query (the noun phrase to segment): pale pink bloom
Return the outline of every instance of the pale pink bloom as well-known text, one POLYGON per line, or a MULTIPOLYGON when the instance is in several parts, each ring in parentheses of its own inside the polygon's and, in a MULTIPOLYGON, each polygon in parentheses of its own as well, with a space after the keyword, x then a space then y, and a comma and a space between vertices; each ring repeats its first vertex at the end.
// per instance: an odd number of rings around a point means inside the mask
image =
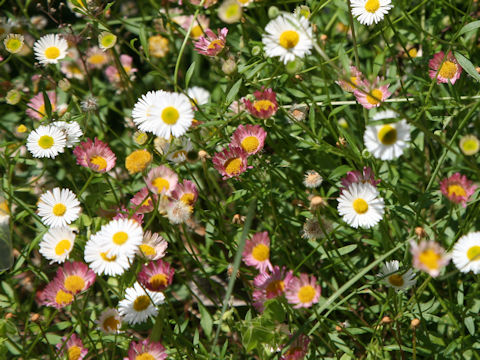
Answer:
POLYGON ((74 79, 83 80, 85 76, 86 72, 84 68, 83 64, 80 59, 76 59, 78 60, 64 61, 61 64, 61 71, 65 76, 66 78, 70 79, 74 79))
POLYGON ((464 208, 467 202, 471 196, 475 191, 477 187, 472 181, 468 180, 466 176, 461 174, 457 172, 451 176, 442 180, 440 183, 440 187, 442 194, 446 196, 449 200, 457 204, 461 203, 464 208))
POLYGON ((217 30, 218 36, 210 29, 205 30, 205 36, 201 36, 195 44, 195 50, 199 53, 205 55, 214 57, 220 53, 224 49, 226 42, 226 38, 228 31, 225 27, 217 30))
POLYGON ((300 274, 300 278, 294 277, 289 281, 288 286, 285 291, 285 295, 287 299, 290 304, 294 304, 293 308, 307 308, 318 302, 321 292, 320 286, 316 283, 317 279, 313 275, 309 278, 308 274, 304 273, 300 274))
POLYGON ((230 145, 240 147, 247 152, 248 155, 252 155, 257 153, 263 149, 265 140, 267 133, 261 126, 257 125, 253 125, 247 124, 246 126, 240 125, 235 131, 232 136, 230 145))
MULTIPOLYGON (((193 39, 199 39, 204 33, 205 29, 209 28, 209 23, 210 21, 208 17, 204 15, 198 15, 193 25, 191 30, 190 35, 193 39)), ((193 14, 188 16, 177 16, 172 18, 173 21, 177 23, 187 32, 190 26, 194 20, 193 14)))
POLYGON ((128 353, 128 357, 125 357, 124 360, 137 360, 141 359, 164 360, 167 358, 167 354, 163 345, 159 342, 153 342, 147 339, 137 343, 131 341, 128 353))
POLYGON ((391 96, 391 94, 388 90, 389 83, 381 86, 377 85, 384 79, 377 77, 375 81, 371 84, 366 80, 360 83, 358 88, 354 90, 354 94, 357 100, 361 105, 367 109, 371 109, 375 107, 380 107, 381 103, 391 96))
POLYGON ((263 311, 263 304, 266 300, 281 296, 283 295, 286 287, 293 276, 292 271, 287 271, 285 267, 274 266, 272 272, 263 272, 256 276, 253 283, 256 289, 253 293, 254 305, 257 310, 261 312, 263 311))
POLYGON ((462 68, 454 56, 451 51, 450 51, 446 57, 443 51, 439 51, 441 52, 436 53, 433 58, 429 62, 429 76, 433 79, 437 78, 437 84, 451 82, 452 85, 459 79, 462 71, 462 68))
POLYGON ((243 99, 245 105, 247 110, 254 116, 262 119, 266 119, 276 114, 278 108, 278 104, 276 98, 276 94, 270 87, 264 91, 262 87, 262 91, 255 91, 254 95, 256 99, 253 103, 247 99, 243 99))
POLYGON ((63 359, 76 360, 80 360, 84 359, 88 352, 88 349, 85 348, 81 340, 76 334, 72 334, 69 339, 67 336, 62 337, 61 341, 57 345, 56 343, 56 348, 59 353, 59 358, 63 359))
POLYGON ((166 166, 161 165, 150 170, 148 174, 144 179, 146 183, 148 188, 154 193, 159 194, 170 196, 172 192, 176 187, 178 183, 178 175, 172 170, 166 166))
MULTIPOLYGON (((43 119, 43 117, 47 115, 46 110, 43 93, 40 92, 33 97, 27 104, 28 108, 25 113, 32 118, 39 120, 43 119)), ((47 91, 47 95, 51 105, 52 112, 54 112, 56 108, 56 95, 54 91, 47 91)))
POLYGON ((133 208, 136 213, 148 213, 154 210, 154 206, 158 198, 156 194, 151 194, 148 188, 144 187, 134 195, 134 197, 130 200, 131 204, 131 208, 133 208))
POLYGON ((197 200, 198 196, 198 190, 196 184, 189 180, 184 180, 181 184, 177 184, 176 188, 172 191, 171 196, 176 200, 181 201, 187 205, 193 206, 197 200))
POLYGON ((132 213, 123 206, 122 207, 117 209, 117 211, 116 215, 112 218, 113 220, 122 219, 130 219, 135 221, 140 225, 144 224, 143 223, 144 214, 136 212, 132 212, 132 213))
POLYGON ((363 75, 355 66, 351 66, 350 68, 350 72, 344 77, 349 77, 350 83, 345 80, 339 80, 335 82, 344 90, 344 91, 353 93, 357 87, 363 80, 363 75), (354 85, 350 84, 353 83, 354 85))
POLYGON ((55 280, 57 280, 62 284, 64 289, 68 291, 74 295, 78 293, 87 290, 94 283, 96 278, 96 274, 85 264, 81 262, 66 262, 62 267, 58 268, 55 280))
POLYGON ((68 291, 63 287, 63 283, 58 279, 55 278, 44 288, 39 297, 41 304, 53 307, 60 309, 72 303, 74 299, 74 295, 68 291))
POLYGON ((341 193, 346 189, 353 183, 369 183, 375 187, 382 181, 379 179, 375 180, 375 175, 373 171, 370 167, 363 167, 363 173, 357 170, 353 171, 349 171, 345 177, 341 179, 342 188, 340 190, 341 193))
POLYGON ((153 233, 150 231, 146 231, 144 234, 142 244, 140 244, 137 253, 142 256, 150 260, 157 260, 164 257, 167 249, 168 245, 167 241, 161 236, 157 233, 153 233))
MULTIPOLYGON (((120 61, 123 68, 128 77, 132 80, 134 79, 134 73, 137 72, 137 69, 132 67, 133 58, 128 55, 122 54, 120 57, 120 61)), ((105 73, 109 81, 115 85, 118 86, 122 84, 122 78, 116 66, 111 65, 106 68, 105 73)))
MULTIPOLYGON (((111 57, 109 52, 106 52, 101 49, 97 46, 96 46, 89 48, 86 53, 86 59, 87 67, 90 69, 101 69, 109 62, 111 57)), ((131 66, 131 60, 130 62, 130 68, 131 66)))
MULTIPOLYGON (((308 351, 308 347, 310 342, 310 340, 307 335, 301 334, 290 344, 288 350, 281 356, 280 360, 303 360, 306 355, 308 351)), ((284 346, 281 347, 284 348, 284 346)))
POLYGON ((87 139, 87 141, 82 143, 73 150, 73 152, 77 159, 77 164, 91 169, 94 171, 102 173, 106 172, 112 169, 115 165, 116 161, 116 157, 107 144, 96 138, 95 137, 94 141, 87 139))
POLYGON ((273 270, 273 266, 270 262, 270 240, 267 232, 257 233, 253 235, 251 239, 247 240, 245 246, 244 250, 242 254, 242 258, 246 265, 255 267, 257 269, 261 272, 265 272, 267 268, 271 271, 273 270))
POLYGON ((238 101, 234 101, 230 104, 228 109, 234 113, 235 114, 239 114, 244 111, 246 110, 244 102, 246 98, 242 98, 238 101))
POLYGON ((141 270, 138 275, 137 279, 144 287, 152 291, 162 291, 166 289, 172 282, 175 270, 171 266, 168 262, 163 262, 165 261, 161 260, 153 261, 143 265, 141 270))
POLYGON ((428 273, 433 277, 439 276, 441 270, 448 264, 450 260, 450 256, 446 253, 444 248, 439 245, 439 244, 432 240, 429 241, 423 240, 418 245, 413 239, 410 243, 410 251, 412 255, 413 259, 413 267, 417 269, 422 270, 428 273))
POLYGON ((237 177, 241 174, 246 171, 247 167, 247 158, 248 154, 241 148, 229 145, 229 147, 222 150, 222 151, 215 154, 212 160, 214 166, 219 172, 223 177, 224 180, 233 177, 237 177))

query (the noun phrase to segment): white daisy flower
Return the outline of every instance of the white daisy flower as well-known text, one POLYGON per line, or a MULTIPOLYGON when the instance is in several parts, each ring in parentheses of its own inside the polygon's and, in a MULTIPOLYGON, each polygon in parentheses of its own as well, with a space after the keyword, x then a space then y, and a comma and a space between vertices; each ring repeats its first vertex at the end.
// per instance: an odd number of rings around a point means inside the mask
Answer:
POLYGON ((191 125, 194 115, 189 99, 185 95, 177 93, 173 93, 162 91, 156 91, 154 92, 149 92, 141 97, 136 103, 132 112, 133 121, 138 126, 141 131, 153 133, 158 136, 167 139, 172 135, 178 137, 184 134, 191 125))
POLYGON ((394 7, 391 4, 391 0, 351 0, 352 11, 352 15, 357 18, 360 23, 366 25, 370 25, 373 23, 377 24, 379 21, 383 20, 384 16, 394 7))
POLYGON ((137 281, 134 286, 126 289, 125 299, 121 300, 118 305, 120 314, 123 316, 125 321, 132 325, 139 323, 145 322, 149 317, 157 315, 158 311, 156 306, 164 303, 164 295, 160 292, 153 292, 142 288, 137 281))
POLYGON ((75 221, 79 216, 81 210, 80 203, 77 199, 75 194, 70 189, 61 189, 57 187, 50 191, 48 191, 41 196, 38 205, 38 215, 41 217, 44 224, 53 228, 63 227, 75 221))
POLYGON ((367 149, 374 157, 383 160, 391 160, 400 157, 410 141, 410 127, 405 119, 398 122, 380 125, 367 126, 364 136, 364 142, 367 149))
POLYGON ((294 61, 296 57, 303 57, 309 54, 313 45, 312 40, 313 36, 313 32, 309 22, 304 16, 298 17, 292 14, 283 14, 268 23, 265 29, 266 34, 263 38, 262 41, 265 46, 265 52, 268 57, 280 57, 280 61, 286 64, 291 61, 294 61))
POLYGON ((412 286, 416 283, 415 275, 412 269, 409 270, 403 274, 399 274, 399 263, 396 259, 382 264, 381 271, 377 276, 384 280, 387 286, 392 287, 397 291, 406 289, 412 286))
POLYGON ((135 253, 138 249, 138 246, 142 243, 143 237, 143 231, 140 225, 136 221, 129 219, 115 219, 117 220, 112 220, 107 224, 102 226, 99 232, 95 234, 95 237, 106 245, 110 250, 110 255, 124 255, 133 260, 135 253))
POLYGON ((66 261, 69 257, 70 253, 73 249, 75 238, 75 233, 68 227, 61 227, 59 228, 52 228, 44 235, 42 240, 39 245, 39 251, 46 259, 51 260, 50 263, 62 263, 66 261))
POLYGON ((352 227, 356 228, 360 227, 365 228, 369 228, 374 226, 382 219, 384 212, 384 200, 380 197, 377 189, 369 183, 352 183, 348 188, 344 190, 338 199, 338 208, 339 214, 343 216, 343 220, 352 227))
POLYGON ((58 128, 50 125, 45 126, 40 126, 35 130, 30 133, 27 139, 27 148, 32 155, 37 158, 42 158, 46 157, 51 158, 55 158, 59 153, 63 153, 66 143, 66 136, 64 132, 58 128))
POLYGON ((122 323, 122 319, 120 315, 116 309, 110 308, 106 308, 101 314, 99 318, 96 322, 100 330, 106 334, 119 333, 122 323))
POLYGON ((170 151, 170 148, 174 147, 172 143, 168 143, 166 147, 165 151, 167 154, 167 160, 172 162, 173 163, 177 164, 185 162, 187 159, 187 155, 193 148, 193 146, 190 139, 185 137, 184 137, 181 144, 181 148, 174 151, 170 151))
POLYGON ((64 131, 66 136, 66 147, 70 148, 74 146, 80 142, 80 137, 82 137, 83 133, 78 123, 74 121, 73 122, 57 121, 50 124, 57 127, 64 131))
POLYGON ((194 86, 194 87, 188 89, 187 92, 188 95, 193 101, 196 106, 203 105, 208 103, 210 98, 210 92, 207 90, 203 88, 198 86, 194 86))
POLYGON ((456 267, 462 272, 466 273, 471 271, 475 274, 480 273, 480 232, 473 232, 463 236, 457 241, 453 247, 452 254, 452 260, 456 267))
POLYGON ((84 253, 84 258, 87 263, 89 263, 89 266, 96 274, 101 275, 103 274, 111 276, 115 276, 123 274, 126 270, 130 268, 130 259, 125 255, 121 254, 117 255, 113 255, 109 246, 105 244, 104 240, 100 240, 94 235, 86 242, 84 253))
POLYGON ((42 37, 36 41, 33 47, 36 59, 43 65, 45 66, 49 64, 57 64, 59 60, 64 59, 67 53, 68 45, 67 41, 56 34, 50 34, 42 37))

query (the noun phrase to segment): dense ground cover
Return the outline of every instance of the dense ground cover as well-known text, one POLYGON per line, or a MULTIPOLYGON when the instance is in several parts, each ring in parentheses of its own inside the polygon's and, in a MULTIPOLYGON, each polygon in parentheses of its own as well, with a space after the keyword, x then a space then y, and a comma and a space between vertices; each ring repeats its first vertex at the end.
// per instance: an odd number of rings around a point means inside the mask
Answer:
POLYGON ((478 231, 479 131, 478 6, 476 1, 335 0, 281 1, 222 0, 170 1, 19 1, 0 1, 0 95, 0 169, 2 175, 0 205, 1 293, 0 358, 13 359, 399 359, 478 359, 478 274, 480 270, 480 235, 478 231))

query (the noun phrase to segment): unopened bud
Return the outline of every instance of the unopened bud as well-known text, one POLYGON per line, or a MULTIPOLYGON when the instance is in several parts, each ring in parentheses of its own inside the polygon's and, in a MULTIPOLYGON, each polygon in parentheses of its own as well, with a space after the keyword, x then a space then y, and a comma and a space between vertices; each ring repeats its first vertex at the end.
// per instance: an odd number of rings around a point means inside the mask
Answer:
POLYGON ((381 320, 381 324, 388 324, 392 322, 391 318, 388 316, 384 316, 381 320))
POLYGON ((420 319, 416 318, 414 318, 411 322, 410 327, 412 330, 417 328, 420 324, 420 319))
POLYGON ((244 224, 246 217, 239 214, 236 214, 233 216, 232 223, 242 225, 244 224))
POLYGON ((422 238, 426 236, 426 232, 425 231, 422 227, 419 226, 415 228, 415 232, 418 237, 421 238, 422 238))
POLYGON ((270 6, 270 8, 268 10, 268 15, 270 19, 274 19, 275 18, 280 14, 280 10, 275 6, 270 6))

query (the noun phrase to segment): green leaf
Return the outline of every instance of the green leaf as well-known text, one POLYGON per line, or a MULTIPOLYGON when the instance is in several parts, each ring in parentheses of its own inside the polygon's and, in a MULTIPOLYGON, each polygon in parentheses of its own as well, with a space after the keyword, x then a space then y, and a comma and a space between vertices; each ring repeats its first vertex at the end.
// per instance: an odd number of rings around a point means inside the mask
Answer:
POLYGON ((480 74, 476 71, 475 67, 471 62, 471 61, 461 54, 457 52, 454 52, 454 55, 461 67, 471 76, 478 81, 480 81, 480 74))
POLYGON ((198 304, 198 305, 200 312, 201 317, 200 324, 205 332, 206 336, 210 338, 212 333, 213 321, 211 316, 207 309, 199 303, 198 304))
POLYGON ((480 27, 480 20, 476 20, 478 21, 475 21, 465 25, 460 31, 458 34, 458 36, 462 35, 468 32, 475 30, 480 27))
POLYGON ((185 87, 188 88, 190 81, 195 69, 196 62, 192 62, 192 63, 188 69, 186 73, 185 82, 185 87))
POLYGON ((275 322, 282 323, 285 319, 286 314, 284 309, 282 305, 279 303, 277 299, 273 299, 266 301, 264 304, 264 311, 262 316, 270 320, 275 322))
POLYGON ((144 52, 147 58, 149 58, 149 47, 148 45, 146 33, 145 26, 141 26, 139 35, 140 41, 141 44, 144 52))
POLYGON ((474 319, 470 316, 464 319, 464 323, 467 329, 470 334, 470 335, 475 336, 475 326, 474 319))
POLYGON ((237 95, 239 91, 242 84, 243 79, 239 79, 232 87, 229 91, 226 97, 226 103, 229 104, 232 102, 237 95))

